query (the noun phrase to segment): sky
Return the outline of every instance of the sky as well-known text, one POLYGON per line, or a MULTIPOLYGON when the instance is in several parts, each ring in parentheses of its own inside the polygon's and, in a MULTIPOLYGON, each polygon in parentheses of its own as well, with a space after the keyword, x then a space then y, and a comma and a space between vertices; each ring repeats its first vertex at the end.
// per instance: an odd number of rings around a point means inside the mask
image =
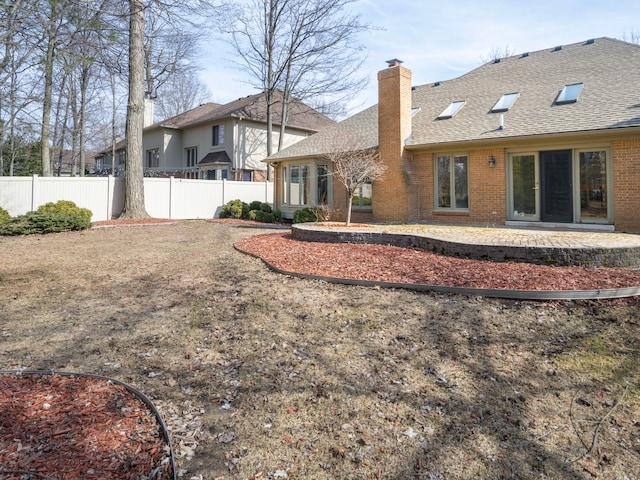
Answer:
MULTIPOLYGON (((386 61, 395 58, 402 60, 404 66, 412 70, 413 85, 419 85, 452 79, 471 71, 489 59, 492 52, 507 50, 513 55, 585 41, 592 38, 609 37, 629 40, 633 34, 640 37, 640 0, 634 0, 363 0, 359 0, 350 6, 372 30, 359 36, 359 41, 365 48, 366 59, 360 72, 370 79, 368 87, 355 98, 349 108, 354 113, 377 103, 377 72, 387 67, 386 61)), ((201 60, 203 68, 201 78, 211 91, 215 102, 225 103, 257 92, 246 83, 247 77, 230 63, 232 52, 223 42, 212 40, 205 44, 201 60)))

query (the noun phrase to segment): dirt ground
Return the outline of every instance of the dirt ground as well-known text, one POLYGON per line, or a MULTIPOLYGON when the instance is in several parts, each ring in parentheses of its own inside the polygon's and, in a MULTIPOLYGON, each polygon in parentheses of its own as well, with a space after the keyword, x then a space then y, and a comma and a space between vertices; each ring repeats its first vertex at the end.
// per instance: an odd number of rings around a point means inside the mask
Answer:
POLYGON ((163 225, 98 228, 83 232, 0 239, 0 369, 49 369, 106 375, 130 384, 153 399, 172 435, 179 478, 199 480, 276 478, 303 479, 639 479, 640 471, 640 301, 524 302, 336 285, 282 276, 268 270, 260 260, 235 251, 232 242, 270 230, 194 221, 163 225))

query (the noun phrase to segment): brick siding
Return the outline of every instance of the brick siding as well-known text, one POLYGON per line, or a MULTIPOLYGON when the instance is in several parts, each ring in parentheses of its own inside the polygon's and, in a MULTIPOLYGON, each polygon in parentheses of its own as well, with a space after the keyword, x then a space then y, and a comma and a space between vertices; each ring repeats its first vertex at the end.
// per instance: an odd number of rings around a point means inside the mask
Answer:
POLYGON ((640 233, 640 138, 617 140, 613 142, 613 169, 614 191, 614 218, 616 231, 622 231, 640 233))

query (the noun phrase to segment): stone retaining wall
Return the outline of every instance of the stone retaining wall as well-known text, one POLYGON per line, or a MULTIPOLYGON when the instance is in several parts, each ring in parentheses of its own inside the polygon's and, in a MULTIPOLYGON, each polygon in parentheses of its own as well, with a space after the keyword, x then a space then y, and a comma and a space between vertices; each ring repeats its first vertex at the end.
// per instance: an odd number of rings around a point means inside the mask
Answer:
POLYGON ((634 268, 640 268, 640 247, 621 248, 565 248, 522 246, 481 245, 455 242, 409 233, 388 233, 377 231, 348 230, 336 228, 317 227, 301 224, 292 226, 292 237, 298 240, 318 242, 393 245, 401 247, 414 248, 455 257, 501 262, 516 261, 538 264, 564 266, 600 266, 634 268))

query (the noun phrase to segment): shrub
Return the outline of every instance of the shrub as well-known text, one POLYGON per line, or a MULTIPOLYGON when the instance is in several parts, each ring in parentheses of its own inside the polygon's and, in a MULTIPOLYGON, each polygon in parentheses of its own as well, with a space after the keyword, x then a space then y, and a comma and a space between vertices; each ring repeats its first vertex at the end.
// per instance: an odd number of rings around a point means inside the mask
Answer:
POLYGON ((71 216, 79 216, 85 218, 90 222, 92 217, 92 213, 89 209, 78 207, 74 202, 67 200, 60 200, 55 203, 51 202, 38 207, 37 212, 42 213, 47 213, 71 216))
POLYGON ((221 210, 219 218, 226 218, 249 219, 249 213, 250 209, 248 204, 245 203, 238 199, 229 201, 225 204, 221 210))
POLYGON ((262 202, 258 201, 252 201, 249 205, 249 210, 251 211, 256 210, 260 210, 262 205, 262 202))
POLYGON ((317 222, 318 218, 317 214, 315 210, 309 207, 298 210, 296 210, 293 217, 293 223, 298 223, 317 222))
POLYGON ((0 223, 0 235, 17 235, 40 234, 61 232, 88 229, 91 225, 90 218, 85 213, 81 215, 73 214, 65 214, 35 211, 9 219, 9 221, 0 223))
POLYGON ((8 211, 1 207, 0 208, 0 223, 6 222, 10 220, 11 218, 10 213, 9 215, 8 211))

